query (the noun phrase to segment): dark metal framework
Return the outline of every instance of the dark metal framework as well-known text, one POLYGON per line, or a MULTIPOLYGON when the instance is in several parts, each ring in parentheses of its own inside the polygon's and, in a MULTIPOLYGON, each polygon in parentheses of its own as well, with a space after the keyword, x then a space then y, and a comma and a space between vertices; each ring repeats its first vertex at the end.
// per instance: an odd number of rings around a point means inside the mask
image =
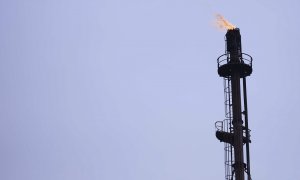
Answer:
POLYGON ((247 100, 246 81, 246 77, 251 75, 252 71, 252 58, 249 54, 242 53, 241 46, 241 38, 239 29, 228 30, 226 34, 226 52, 217 59, 218 65, 218 74, 224 78, 224 87, 225 109, 225 119, 222 121, 218 121, 215 123, 217 139, 224 143, 225 157, 225 180, 244 180, 246 172, 247 180, 251 180, 250 167, 250 160, 249 143, 251 143, 250 136, 250 130, 248 127, 248 115, 247 100), (246 164, 244 161, 244 155, 246 155, 246 164), (245 153, 244 150, 244 144, 245 146, 245 153))

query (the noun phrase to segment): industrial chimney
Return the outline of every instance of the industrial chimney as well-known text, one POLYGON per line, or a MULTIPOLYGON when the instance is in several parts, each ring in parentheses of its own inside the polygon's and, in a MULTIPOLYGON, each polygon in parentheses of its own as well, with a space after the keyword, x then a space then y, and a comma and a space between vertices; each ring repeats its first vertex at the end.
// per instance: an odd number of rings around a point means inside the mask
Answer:
POLYGON ((251 180, 250 167, 249 143, 251 143, 250 136, 250 131, 248 127, 248 115, 247 102, 246 81, 246 77, 251 75, 252 71, 252 58, 249 54, 242 53, 240 30, 237 28, 227 30, 226 37, 226 49, 225 54, 221 55, 217 60, 218 66, 218 74, 224 78, 225 109, 225 119, 222 121, 218 121, 215 123, 216 129, 216 135, 217 139, 224 143, 225 157, 225 180, 245 180, 245 173, 248 180, 251 180), (245 161, 244 155, 247 157, 245 161), (244 150, 244 144, 245 146, 245 153, 244 150))

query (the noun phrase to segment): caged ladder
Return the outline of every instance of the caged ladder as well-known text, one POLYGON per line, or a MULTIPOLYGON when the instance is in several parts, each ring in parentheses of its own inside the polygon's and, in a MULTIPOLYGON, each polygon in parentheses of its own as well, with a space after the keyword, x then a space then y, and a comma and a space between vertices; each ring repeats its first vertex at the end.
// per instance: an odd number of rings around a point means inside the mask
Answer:
MULTIPOLYGON (((216 134, 217 136, 223 134, 233 134, 232 117, 232 100, 231 85, 231 81, 230 77, 225 77, 224 80, 224 96, 225 102, 224 100, 225 108, 225 119, 222 121, 217 121, 215 124, 216 130, 216 134)), ((233 168, 234 158, 233 153, 234 155, 234 149, 232 143, 228 142, 224 142, 224 150, 225 176, 225 180, 232 180, 233 178, 233 168)))

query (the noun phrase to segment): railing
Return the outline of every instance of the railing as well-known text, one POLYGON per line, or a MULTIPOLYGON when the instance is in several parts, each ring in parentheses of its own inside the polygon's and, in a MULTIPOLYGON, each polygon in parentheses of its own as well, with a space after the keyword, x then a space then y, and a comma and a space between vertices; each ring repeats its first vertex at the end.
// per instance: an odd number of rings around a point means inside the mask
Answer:
POLYGON ((223 131, 223 121, 219 121, 215 122, 215 125, 216 131, 223 131))
POLYGON ((243 136, 246 137, 247 137, 247 131, 248 131, 248 137, 250 141, 251 133, 250 135, 251 130, 249 128, 248 130, 246 128, 243 132, 243 136))
MULTIPOLYGON (((245 53, 241 53, 241 54, 238 58, 239 61, 237 62, 240 63, 246 64, 252 67, 252 62, 253 60, 251 56, 245 53)), ((226 64, 230 62, 231 58, 230 59, 230 55, 231 54, 227 53, 225 54, 224 54, 218 57, 217 61, 218 67, 219 68, 221 66, 226 64)))

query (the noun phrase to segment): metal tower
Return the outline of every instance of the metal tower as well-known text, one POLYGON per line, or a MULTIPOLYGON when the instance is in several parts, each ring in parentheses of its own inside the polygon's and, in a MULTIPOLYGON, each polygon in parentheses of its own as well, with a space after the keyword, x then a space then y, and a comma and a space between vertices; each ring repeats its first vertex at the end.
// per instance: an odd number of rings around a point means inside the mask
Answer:
POLYGON ((248 127, 247 93, 246 90, 246 77, 251 75, 252 71, 252 58, 249 54, 242 53, 241 42, 241 37, 239 29, 235 28, 227 31, 226 36, 226 49, 225 54, 221 55, 217 60, 218 66, 218 74, 224 78, 225 115, 225 119, 222 121, 218 121, 215 123, 216 129, 216 135, 217 139, 224 143, 225 157, 225 180, 245 180, 245 173, 248 180, 251 180, 250 167, 249 143, 251 143, 250 136, 250 131, 248 127), (246 157, 246 163, 244 160, 244 154, 246 157), (244 144, 245 146, 245 153, 244 150, 244 144))

